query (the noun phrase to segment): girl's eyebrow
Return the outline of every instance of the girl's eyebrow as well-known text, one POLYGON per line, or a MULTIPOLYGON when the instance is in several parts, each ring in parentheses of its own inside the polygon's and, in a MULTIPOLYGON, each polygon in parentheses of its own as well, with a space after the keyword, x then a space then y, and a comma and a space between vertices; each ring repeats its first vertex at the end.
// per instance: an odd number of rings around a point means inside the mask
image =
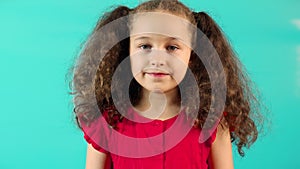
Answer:
MULTIPOLYGON (((181 38, 173 37, 166 37, 163 39, 168 40, 174 41, 172 40, 181 41, 182 43, 183 40, 181 38)), ((151 37, 143 36, 139 37, 138 37, 134 39, 134 41, 148 39, 153 39, 151 37)))
POLYGON ((134 41, 148 39, 152 39, 150 37, 140 36, 142 37, 135 38, 134 41))

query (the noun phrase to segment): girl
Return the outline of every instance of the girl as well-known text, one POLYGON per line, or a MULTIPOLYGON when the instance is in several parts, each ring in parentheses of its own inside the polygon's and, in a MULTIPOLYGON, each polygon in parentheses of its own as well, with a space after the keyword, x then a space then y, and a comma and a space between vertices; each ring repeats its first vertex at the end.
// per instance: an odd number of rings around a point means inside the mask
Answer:
POLYGON ((251 90, 249 80, 243 70, 241 64, 219 28, 212 18, 204 12, 194 12, 179 1, 163 0, 152 0, 141 4, 133 9, 123 6, 118 7, 101 18, 86 43, 73 70, 72 88, 74 96, 74 111, 78 126, 84 133, 84 137, 88 143, 86 162, 86 169, 113 168, 117 169, 164 168, 168 169, 181 168, 201 168, 228 169, 233 168, 232 151, 231 142, 236 144, 240 156, 244 156, 243 146, 248 147, 256 141, 258 135, 257 124, 254 117, 259 117, 258 102, 251 90), (225 80, 225 89, 221 87, 213 91, 213 84, 225 80), (208 48, 203 39, 208 39, 209 44, 213 46, 219 58, 215 58, 214 51, 208 48), (214 65, 219 60, 223 67, 221 73, 214 65), (220 97, 215 97, 214 93, 224 93, 225 100, 220 97), (207 70, 212 66, 214 73, 207 70), (197 31, 192 27, 198 28, 201 32, 197 31))

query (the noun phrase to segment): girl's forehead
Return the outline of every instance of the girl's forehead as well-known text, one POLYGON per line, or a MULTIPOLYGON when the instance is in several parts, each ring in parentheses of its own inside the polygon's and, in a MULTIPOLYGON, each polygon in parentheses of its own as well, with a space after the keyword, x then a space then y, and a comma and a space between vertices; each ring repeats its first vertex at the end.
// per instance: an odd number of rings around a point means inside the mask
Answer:
POLYGON ((153 42, 168 43, 170 42, 181 43, 189 47, 191 44, 187 42, 184 41, 181 37, 167 36, 159 34, 145 33, 143 34, 138 34, 130 36, 130 39, 132 43, 148 42, 153 42))
POLYGON ((190 23, 189 21, 182 17, 177 16, 161 12, 149 12, 145 13, 142 13, 134 14, 134 16, 131 16, 132 18, 130 26, 130 36, 136 37, 137 36, 145 34, 152 34, 161 35, 167 37, 173 37, 181 40, 188 44, 190 44, 194 31, 193 30, 195 26, 190 23))

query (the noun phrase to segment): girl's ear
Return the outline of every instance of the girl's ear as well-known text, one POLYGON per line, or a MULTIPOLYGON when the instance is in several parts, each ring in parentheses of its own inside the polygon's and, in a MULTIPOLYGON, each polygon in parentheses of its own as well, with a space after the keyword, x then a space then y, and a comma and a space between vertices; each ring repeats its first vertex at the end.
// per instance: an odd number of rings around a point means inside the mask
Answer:
POLYGON ((189 68, 192 63, 191 59, 190 59, 188 64, 189 68))

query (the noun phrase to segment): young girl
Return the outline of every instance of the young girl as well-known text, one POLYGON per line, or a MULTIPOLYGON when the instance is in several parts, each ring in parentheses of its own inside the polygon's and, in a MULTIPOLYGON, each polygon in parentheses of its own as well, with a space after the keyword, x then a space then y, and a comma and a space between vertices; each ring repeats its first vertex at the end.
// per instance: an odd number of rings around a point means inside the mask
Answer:
POLYGON ((152 0, 141 4, 133 9, 123 6, 118 7, 101 18, 84 47, 73 70, 72 88, 74 96, 74 110, 77 123, 84 133, 84 137, 88 143, 86 161, 86 169, 113 168, 117 169, 184 168, 201 168, 228 169, 233 168, 232 151, 231 143, 235 143, 240 155, 244 156, 243 146, 248 147, 257 140, 258 132, 255 117, 259 117, 258 102, 251 90, 249 80, 243 70, 241 64, 217 25, 209 15, 204 12, 194 12, 180 2, 168 0, 152 0), (219 60, 222 66, 221 72, 217 63, 219 60), (222 79, 226 88, 222 88, 222 79), (218 87, 214 88, 217 83, 218 87))

